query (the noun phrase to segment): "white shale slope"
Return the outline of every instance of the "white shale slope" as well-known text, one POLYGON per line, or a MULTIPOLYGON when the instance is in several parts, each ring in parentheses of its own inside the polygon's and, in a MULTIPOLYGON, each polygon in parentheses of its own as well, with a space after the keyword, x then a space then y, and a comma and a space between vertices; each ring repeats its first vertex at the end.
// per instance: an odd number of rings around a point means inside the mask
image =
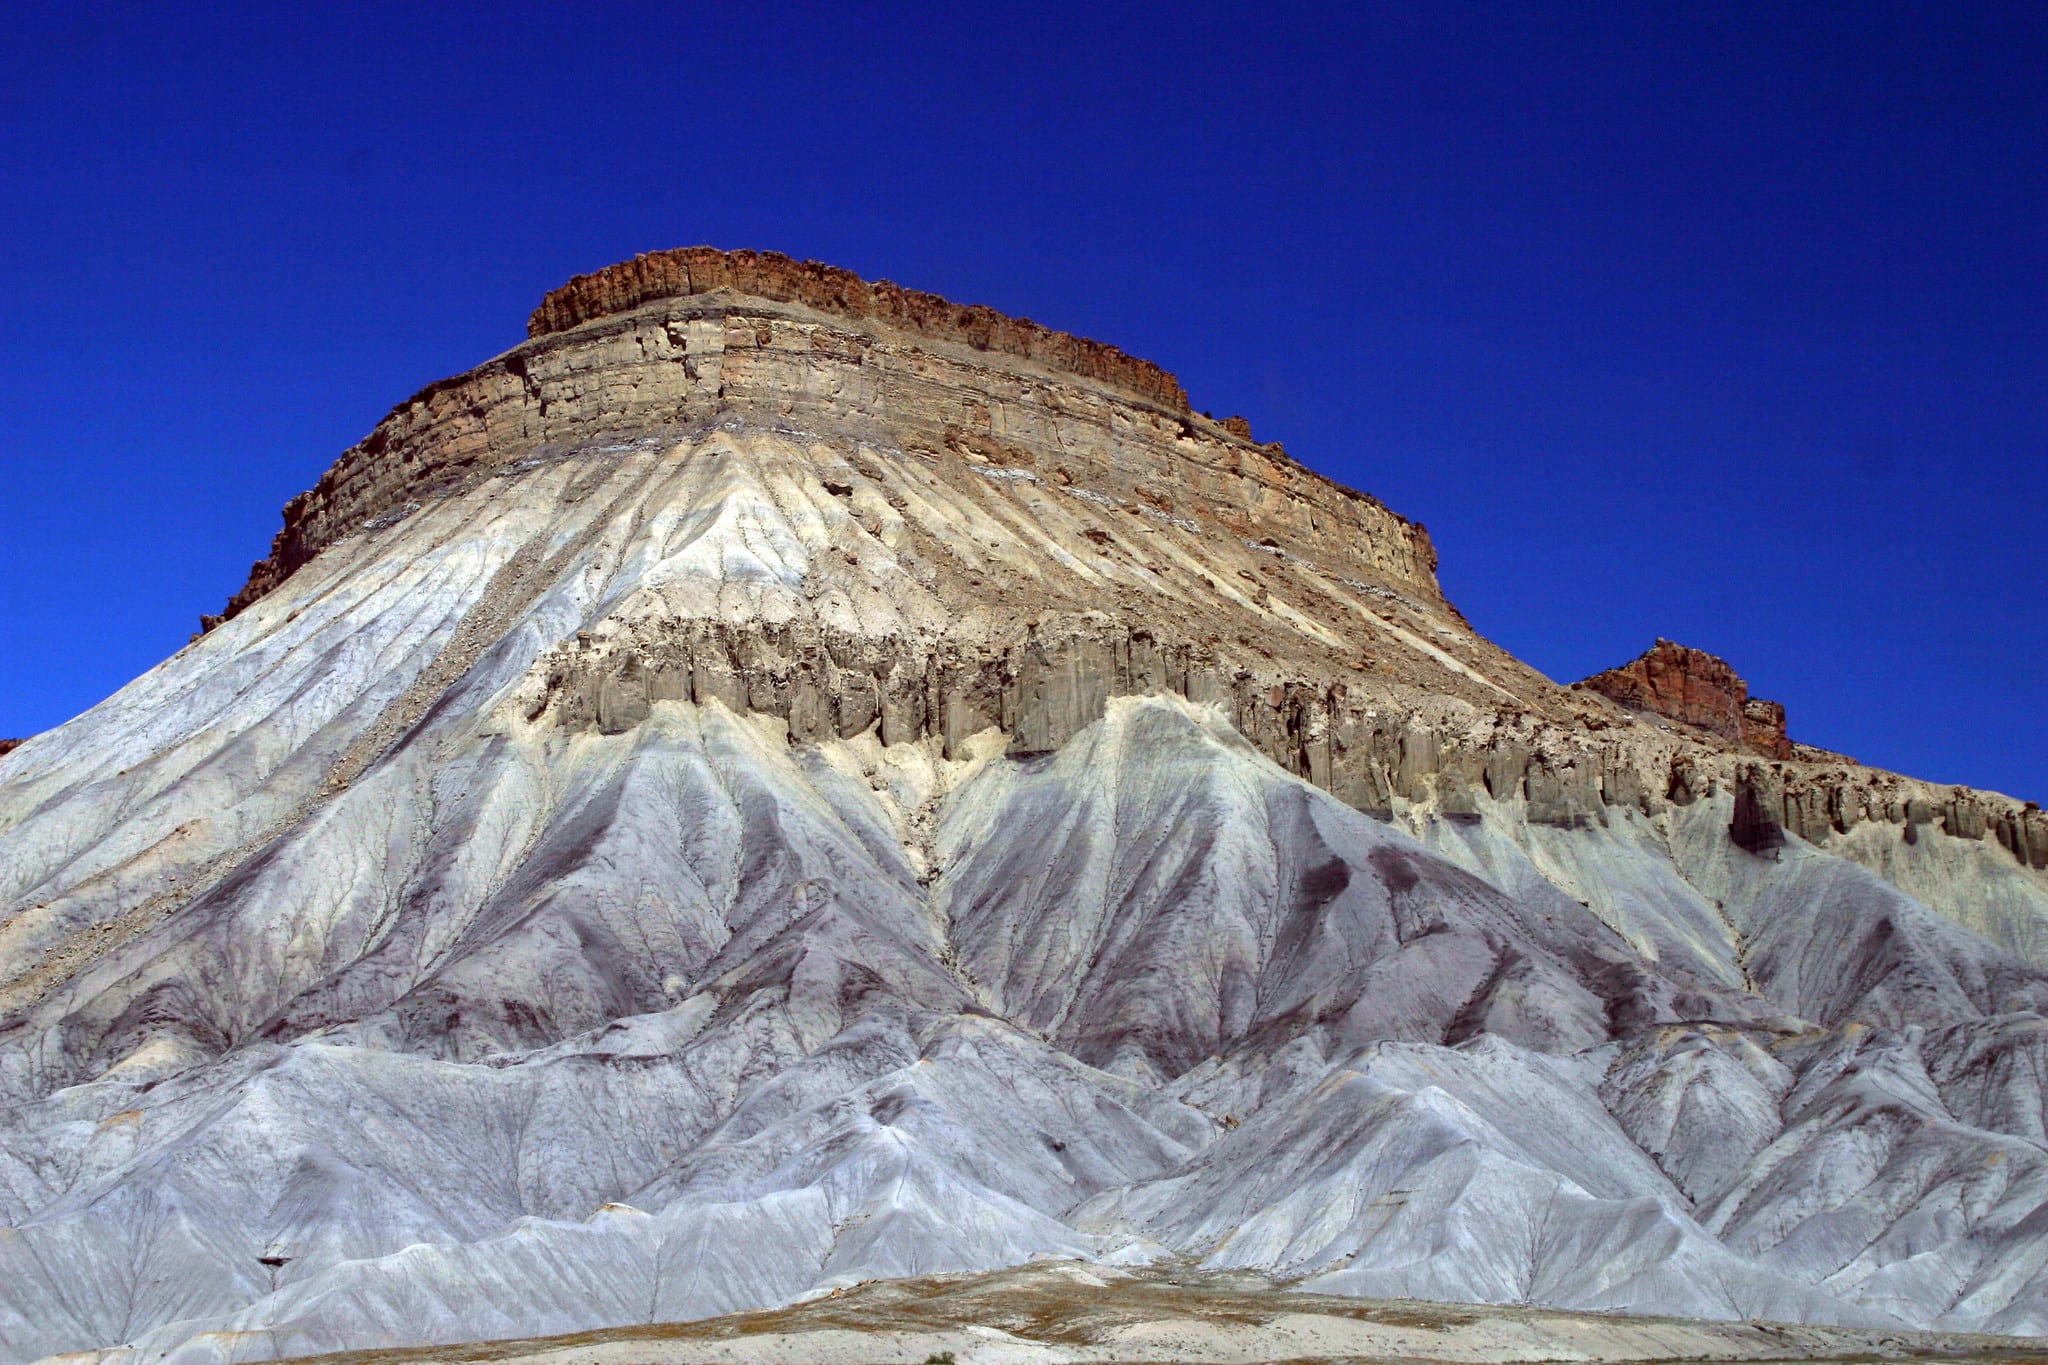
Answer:
MULTIPOLYGON (((1573 829, 1531 826, 1513 802, 1405 829, 1364 816, 1260 757, 1215 710, 1167 695, 1122 698, 1056 753, 1013 759, 994 731, 947 759, 938 741, 791 743, 783 723, 708 702, 656 701, 629 725, 571 730, 529 714, 536 670, 563 642, 657 618, 828 622, 879 637, 934 630, 945 612, 887 552, 825 570, 820 545, 839 506, 776 441, 719 435, 715 461, 653 445, 526 468, 330 550, 270 596, 90 712, 0 762, 0 1361, 109 1349, 122 1361, 243 1361, 353 1347, 533 1335, 773 1306, 833 1284, 1065 1257, 1256 1267, 1330 1291, 1694 1315, 2048 1332, 2048 1031, 2043 966, 1923 903, 1875 872, 1797 841, 1761 857, 1730 843, 1727 794, 1668 816, 1573 829)), ((1997 887, 2005 927, 2043 911, 2030 881, 1997 887)))

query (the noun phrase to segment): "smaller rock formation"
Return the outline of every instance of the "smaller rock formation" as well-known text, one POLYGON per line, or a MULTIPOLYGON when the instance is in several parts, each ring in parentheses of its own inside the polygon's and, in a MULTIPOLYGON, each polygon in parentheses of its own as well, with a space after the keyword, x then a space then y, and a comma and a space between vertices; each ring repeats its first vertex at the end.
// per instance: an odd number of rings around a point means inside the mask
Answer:
POLYGON ((1755 766, 1740 774, 1735 787, 1734 811, 1729 830, 1730 837, 1738 846, 1753 854, 1766 854, 1785 845, 1785 830, 1773 814, 1782 807, 1782 793, 1771 790, 1768 778, 1755 766))
POLYGON ((24 739, 17 738, 13 739, 0 739, 0 756, 4 756, 25 742, 24 739))
POLYGON ((1628 707, 1662 716, 1725 738, 1760 756, 1781 760, 1792 757, 1792 746, 1787 736, 1785 712, 1782 704, 1750 697, 1746 683, 1723 658, 1660 638, 1651 649, 1626 665, 1594 675, 1575 685, 1580 688, 1598 692, 1628 707))

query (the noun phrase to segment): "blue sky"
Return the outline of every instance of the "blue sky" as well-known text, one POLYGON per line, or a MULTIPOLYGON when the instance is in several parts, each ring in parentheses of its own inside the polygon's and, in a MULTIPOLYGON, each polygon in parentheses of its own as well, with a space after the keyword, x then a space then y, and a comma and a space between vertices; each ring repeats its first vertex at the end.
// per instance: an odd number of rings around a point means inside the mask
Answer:
POLYGON ((650 249, 703 242, 810 256, 1110 341, 1175 370, 1200 408, 1249 415, 1258 436, 1430 525, 1448 592, 1481 631, 1561 681, 1627 660, 1661 634, 1727 655, 1760 693, 1786 702, 1795 736, 1914 774, 2048 800, 2048 574, 2048 7, 1460 3, 1310 7, 418 6, 10 6, 0 94, 0 736, 57 725, 174 650, 265 550, 283 504, 403 396, 515 344, 539 295, 572 274, 650 249))

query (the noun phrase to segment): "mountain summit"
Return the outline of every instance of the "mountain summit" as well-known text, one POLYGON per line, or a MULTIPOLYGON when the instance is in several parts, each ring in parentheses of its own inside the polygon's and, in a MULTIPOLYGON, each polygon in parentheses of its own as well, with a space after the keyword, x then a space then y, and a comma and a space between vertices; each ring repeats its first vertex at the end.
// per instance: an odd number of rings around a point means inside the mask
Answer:
POLYGON ((398 406, 289 507, 272 551, 195 642, 96 708, 0 758, 0 1356, 216 1362, 669 1321, 778 1304, 852 1282, 1065 1259, 1254 1269, 1318 1291, 1729 1318, 2048 1332, 2048 818, 2033 804, 1889 774, 1796 743, 1725 663, 1665 642, 1628 667, 1562 688, 1478 636, 1442 593, 1424 528, 1192 407, 1172 375, 1112 347, 785 256, 698 248, 637 257, 548 294, 519 346, 398 406))

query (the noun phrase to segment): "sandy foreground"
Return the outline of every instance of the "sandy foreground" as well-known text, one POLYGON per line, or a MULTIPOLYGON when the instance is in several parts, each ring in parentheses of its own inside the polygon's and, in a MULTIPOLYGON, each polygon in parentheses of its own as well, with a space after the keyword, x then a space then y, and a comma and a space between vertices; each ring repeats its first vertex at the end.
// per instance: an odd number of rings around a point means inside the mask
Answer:
POLYGON ((1068 1362, 1199 1362, 1210 1365, 1322 1360, 1486 1362, 1551 1361, 2048 1361, 2048 1339, 1583 1314, 1519 1307, 1357 1299, 1286 1292, 1255 1276, 1109 1270, 1101 1266, 1043 1263, 994 1273, 864 1283, 779 1310, 543 1338, 354 1352, 307 1358, 328 1365, 421 1365, 487 1362, 557 1365, 921 1365, 950 1356, 955 1365, 1064 1365, 1068 1362))

